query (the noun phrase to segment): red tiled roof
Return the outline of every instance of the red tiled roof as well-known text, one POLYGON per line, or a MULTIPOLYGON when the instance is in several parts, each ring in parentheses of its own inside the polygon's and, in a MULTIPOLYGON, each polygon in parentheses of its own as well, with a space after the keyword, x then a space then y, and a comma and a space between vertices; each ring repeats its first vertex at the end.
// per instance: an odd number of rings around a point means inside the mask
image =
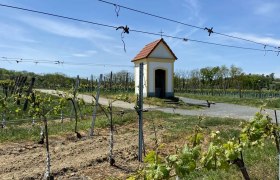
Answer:
POLYGON ((132 62, 135 61, 146 58, 149 56, 158 45, 161 42, 163 42, 167 47, 171 53, 174 57, 176 59, 178 58, 175 55, 164 40, 163 38, 160 39, 155 41, 148 44, 136 55, 132 61, 132 62))

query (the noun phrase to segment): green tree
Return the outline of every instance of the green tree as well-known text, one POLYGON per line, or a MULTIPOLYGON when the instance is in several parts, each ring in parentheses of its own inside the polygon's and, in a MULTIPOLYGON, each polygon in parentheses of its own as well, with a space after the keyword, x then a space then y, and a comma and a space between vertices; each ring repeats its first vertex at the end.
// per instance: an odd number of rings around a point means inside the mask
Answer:
POLYGON ((217 67, 208 67, 200 69, 200 71, 202 78, 202 82, 205 84, 209 85, 211 89, 211 93, 213 96, 213 91, 215 82, 214 79, 215 81, 218 77, 218 72, 220 71, 220 67, 216 66, 217 67))

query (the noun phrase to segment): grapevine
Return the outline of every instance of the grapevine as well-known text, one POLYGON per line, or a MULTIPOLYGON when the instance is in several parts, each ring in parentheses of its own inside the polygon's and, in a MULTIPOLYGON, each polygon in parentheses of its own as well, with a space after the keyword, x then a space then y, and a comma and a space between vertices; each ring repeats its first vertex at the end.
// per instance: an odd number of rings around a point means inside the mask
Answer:
POLYGON ((135 175, 130 177, 129 179, 157 179, 155 180, 164 179, 168 179, 176 176, 178 180, 187 178, 190 173, 204 169, 211 170, 227 170, 232 165, 236 165, 240 170, 245 180, 250 179, 244 163, 242 152, 245 148, 260 147, 264 146, 265 140, 270 139, 275 140, 278 149, 278 135, 279 128, 272 122, 272 118, 266 114, 259 112, 255 114, 253 119, 248 122, 242 124, 242 129, 239 136, 228 140, 225 143, 222 139, 219 131, 211 132, 210 135, 210 142, 204 152, 201 144, 203 137, 202 128, 196 126, 193 134, 190 139, 190 142, 185 145, 180 149, 177 149, 176 154, 171 154, 165 157, 161 157, 156 151, 150 151, 145 158, 145 166, 141 169, 135 175))

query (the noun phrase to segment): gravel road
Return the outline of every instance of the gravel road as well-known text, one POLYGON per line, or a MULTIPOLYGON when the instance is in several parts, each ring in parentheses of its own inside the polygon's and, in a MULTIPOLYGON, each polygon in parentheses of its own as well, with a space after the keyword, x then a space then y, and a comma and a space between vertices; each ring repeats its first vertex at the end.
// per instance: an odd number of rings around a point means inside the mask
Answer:
MULTIPOLYGON (((231 118, 248 120, 252 118, 256 112, 260 111, 260 109, 258 108, 246 106, 238 105, 223 103, 218 103, 212 104, 210 108, 206 107, 206 101, 180 97, 180 99, 186 103, 201 105, 205 105, 205 108, 191 110, 172 108, 167 108, 149 105, 144 105, 144 109, 156 110, 168 113, 174 113, 184 115, 189 115, 198 116, 198 115, 214 117, 227 117, 231 118)), ((113 106, 119 107, 127 109, 134 109, 135 104, 133 103, 129 103, 121 101, 114 101, 113 106)), ((91 103, 93 99, 93 97, 89 95, 80 94, 79 93, 78 98, 82 98, 85 102, 91 103)), ((52 90, 43 90, 41 89, 37 91, 39 91, 50 94, 55 94, 62 93, 64 92, 52 90)), ((99 99, 99 103, 103 105, 108 105, 109 99, 108 99, 101 97, 99 99)), ((270 109, 268 109, 264 112, 269 114, 273 119, 275 122, 275 118, 274 111, 270 109)), ((277 116, 279 120, 279 112, 277 116)))
MULTIPOLYGON (((256 112, 260 111, 260 108, 253 107, 247 106, 239 105, 224 103, 214 103, 216 104, 211 104, 210 108, 207 107, 203 109, 195 110, 196 114, 197 115, 201 114, 202 115, 214 117, 227 117, 248 120, 252 118, 256 112)), ((206 101, 193 99, 188 98, 180 97, 181 100, 187 103, 201 105, 207 105, 206 101)), ((275 117, 274 110, 269 109, 265 109, 265 113, 268 113, 270 117, 272 117, 275 122, 275 117)), ((278 115, 277 114, 279 120, 279 113, 278 115)))

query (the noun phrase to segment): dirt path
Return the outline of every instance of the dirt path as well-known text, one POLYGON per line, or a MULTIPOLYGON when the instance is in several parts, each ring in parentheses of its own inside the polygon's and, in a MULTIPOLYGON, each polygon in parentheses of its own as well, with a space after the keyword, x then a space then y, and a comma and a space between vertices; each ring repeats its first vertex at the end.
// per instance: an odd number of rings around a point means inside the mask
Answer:
MULTIPOLYGON (((216 103, 209 108, 207 107, 200 109, 189 110, 183 109, 166 108, 162 107, 145 105, 144 106, 145 109, 156 110, 168 113, 175 113, 183 115, 189 115, 198 116, 198 115, 214 117, 227 117, 231 118, 248 120, 252 118, 255 114, 257 112, 261 110, 258 108, 246 106, 238 105, 223 103, 216 103)), ((114 101, 113 106, 119 107, 127 109, 134 109, 134 104, 121 101, 114 101)), ((180 97, 181 100, 187 103, 195 104, 202 105, 200 104, 205 104, 206 106, 206 101, 192 99, 188 98, 180 97)), ((78 97, 84 99, 85 102, 91 103, 93 99, 94 98, 88 95, 79 94, 78 97)), ((104 105, 108 105, 108 99, 100 97, 99 102, 100 104, 104 105)), ((265 111, 265 112, 269 114, 273 119, 275 121, 274 111, 269 109, 265 111)), ((57 94, 57 91, 51 90, 39 90, 42 92, 52 94, 57 94)), ((279 120, 280 116, 278 113, 278 118, 279 120)), ((61 93, 63 92, 58 92, 61 93)))
MULTIPOLYGON (((111 177, 117 177, 123 180, 130 173, 136 170, 138 166, 137 155, 137 145, 138 141, 137 126, 137 122, 123 127, 116 132, 114 139, 114 158, 116 161, 116 166, 110 166, 108 162, 109 141, 108 137, 108 133, 106 129, 98 130, 98 134, 91 138, 89 137, 79 140, 72 135, 61 137, 50 137, 51 171, 55 178, 56 179, 88 179, 101 180, 108 179, 111 177)), ((31 142, 24 142, 20 143, 6 143, 0 144, 0 179, 41 179, 43 178, 46 166, 45 162, 46 158, 44 146, 31 142)), ((145 136, 148 137, 152 135, 152 132, 148 132, 149 128, 146 128, 145 136)), ((150 143, 149 138, 147 138, 146 144, 150 143)))

